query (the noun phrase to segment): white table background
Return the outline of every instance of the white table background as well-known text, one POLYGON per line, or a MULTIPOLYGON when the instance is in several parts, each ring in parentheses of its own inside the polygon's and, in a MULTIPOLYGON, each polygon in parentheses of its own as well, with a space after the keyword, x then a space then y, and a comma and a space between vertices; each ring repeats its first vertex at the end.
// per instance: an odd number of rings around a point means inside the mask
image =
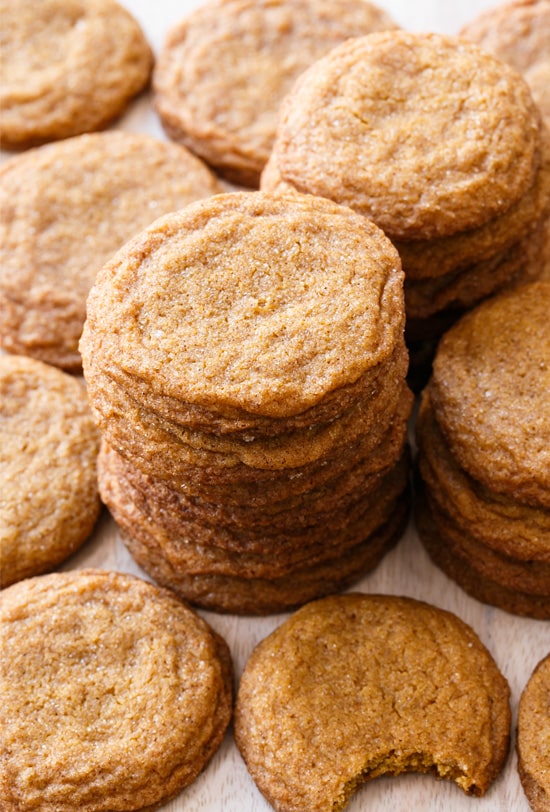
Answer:
MULTIPOLYGON (((515 724, 519 696, 534 666, 550 649, 550 622, 536 621, 513 616, 473 600, 432 565, 419 542, 414 529, 410 527, 398 545, 374 571, 353 587, 362 592, 406 595, 425 600, 455 613, 472 626, 493 655, 510 684, 512 695, 513 728, 515 724)), ((529 809, 517 775, 514 736, 512 748, 503 773, 483 799, 468 798, 453 784, 436 780, 431 776, 411 775, 378 779, 367 784, 357 793, 347 808, 349 812, 430 811, 471 812, 525 812, 529 809)), ((163 807, 164 812, 267 812, 272 809, 255 787, 236 748, 230 729, 222 746, 201 776, 175 800, 163 807)), ((381 4, 403 28, 415 31, 435 31, 452 35, 484 8, 494 5, 491 0, 463 0, 459 3, 441 0, 384 0, 381 4)), ((114 523, 104 514, 93 537, 63 568, 70 569, 93 566, 131 572, 146 577, 134 563, 120 541, 114 523)), ((237 681, 253 646, 283 621, 286 614, 262 618, 247 618, 200 612, 225 637, 232 651, 237 681)), ((121 0, 141 23, 155 52, 161 47, 168 28, 199 4, 200 0, 121 0)), ((117 127, 144 132, 163 138, 163 133, 146 94, 135 102, 117 127)))

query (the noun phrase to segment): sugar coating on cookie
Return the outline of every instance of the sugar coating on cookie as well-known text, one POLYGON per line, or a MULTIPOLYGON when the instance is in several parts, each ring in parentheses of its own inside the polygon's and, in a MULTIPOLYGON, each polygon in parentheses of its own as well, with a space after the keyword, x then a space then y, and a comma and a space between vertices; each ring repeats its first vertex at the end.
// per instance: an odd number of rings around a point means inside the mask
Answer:
POLYGON ((389 31, 349 40, 319 60, 301 76, 282 104, 274 152, 281 178, 298 190, 326 196, 371 217, 387 234, 400 239, 434 239, 477 227, 503 213, 532 186, 539 162, 540 116, 525 81, 516 71, 468 42, 440 35, 389 31))
POLYGON ((166 802, 197 777, 221 742, 231 715, 231 664, 228 646, 199 616, 170 592, 125 574, 87 569, 38 577, 12 586, 0 594, 0 634, 8 644, 3 647, 1 722, 0 794, 5 812, 23 812, 39 809, 43 812, 150 810, 166 802))
POLYGON ((5 586, 23 578, 53 569, 79 547, 92 532, 100 509, 97 481, 97 457, 99 449, 99 437, 91 414, 85 389, 80 381, 59 370, 32 359, 0 354, 0 586, 5 586))
POLYGON ((185 144, 234 182, 255 186, 273 143, 280 102, 303 70, 334 47, 350 37, 396 27, 387 13, 365 0, 269 0, 216 0, 202 4, 169 32, 154 71, 153 82, 156 106, 163 124, 170 137, 185 144))
POLYGON ((0 345, 9 352, 29 355, 73 372, 82 369, 78 343, 85 318, 86 298, 99 269, 129 238, 161 215, 221 191, 221 186, 203 163, 183 147, 160 141, 149 136, 120 131, 110 131, 105 133, 87 134, 35 149, 13 158, 0 168, 0 345))
POLYGON ((390 596, 352 594, 331 597, 306 605, 257 646, 246 665, 239 689, 235 713, 236 742, 258 787, 278 812, 326 812, 343 809, 360 784, 376 776, 410 771, 432 772, 456 782, 468 794, 482 795, 500 771, 507 755, 510 723, 509 688, 491 656, 471 628, 453 614, 413 599, 390 596))
POLYGON ((99 129, 123 112, 131 98, 144 88, 150 76, 153 60, 152 52, 139 25, 126 9, 112 0, 18 0, 1 0, 0 17, 2 21, 2 81, 0 87, 0 143, 6 148, 19 148, 99 129))
POLYGON ((550 504, 550 336, 547 315, 550 311, 550 281, 538 281, 487 301, 465 316, 443 337, 439 345, 429 391, 439 425, 457 462, 473 477, 495 492, 511 496, 519 502, 547 508, 550 504))
POLYGON ((517 749, 518 755, 518 766, 521 782, 533 812, 547 812, 550 808, 550 653, 536 666, 521 696, 518 709, 517 749))
POLYGON ((207 407, 234 407, 273 417, 292 415, 313 406, 333 390, 358 380, 360 376, 390 357, 403 336, 403 278, 398 254, 380 229, 347 208, 313 196, 276 197, 250 192, 215 196, 157 221, 125 246, 100 272, 88 300, 88 315, 80 346, 85 370, 97 367, 133 376, 157 393, 207 407))

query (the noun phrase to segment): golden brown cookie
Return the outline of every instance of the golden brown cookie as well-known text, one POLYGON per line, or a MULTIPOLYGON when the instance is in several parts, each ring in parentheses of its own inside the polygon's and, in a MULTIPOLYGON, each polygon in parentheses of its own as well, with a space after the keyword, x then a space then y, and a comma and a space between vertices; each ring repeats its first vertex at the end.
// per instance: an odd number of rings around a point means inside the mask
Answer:
POLYGON ((194 612, 171 593, 128 575, 98 570, 84 570, 33 578, 12 586, 0 595, 1 636, 4 641, 2 674, 0 790, 4 812, 69 812, 76 809, 99 812, 150 810, 166 802, 194 780, 220 745, 232 712, 231 659, 226 643, 194 612))
POLYGON ((534 812, 547 812, 550 808, 550 653, 538 663, 522 693, 519 704, 517 736, 518 768, 521 781, 530 805, 534 812))
POLYGON ((123 112, 131 98, 144 88, 150 77, 153 59, 151 50, 137 21, 115 0, 41 0, 38 4, 32 0, 2 0, 0 7, 3 31, 2 36, 0 100, 0 143, 3 147, 20 148, 100 129, 123 112))
POLYGON ((390 237, 410 240, 439 238, 478 227, 502 214, 527 193, 535 178, 539 162, 540 138, 539 116, 528 87, 520 75, 473 44, 440 35, 389 31, 349 40, 319 60, 301 76, 282 105, 274 151, 281 178, 299 190, 322 195, 343 203, 373 219, 390 237))
POLYGON ((310 408, 332 391, 353 383, 393 353, 403 334, 403 281, 398 254, 379 228, 346 208, 310 195, 274 198, 260 193, 235 193, 216 196, 161 219, 127 244, 99 273, 88 301, 88 316, 81 343, 85 366, 107 368, 112 375, 131 376, 157 394, 222 412, 226 408, 235 408, 266 417, 285 418, 310 408), (96 333, 102 338, 100 348, 93 344, 96 333))
POLYGON ((549 596, 507 588, 476 566, 477 559, 471 555, 464 555, 446 534, 443 528, 437 523, 437 519, 427 502, 420 482, 415 492, 414 509, 415 523, 422 542, 434 563, 450 578, 454 581, 469 595, 479 601, 497 607, 506 612, 541 620, 550 620, 550 600, 549 596))
POLYGON ((0 554, 0 586, 6 586, 24 578, 55 568, 80 546, 92 532, 100 508, 96 466, 99 447, 99 438, 89 408, 86 392, 80 381, 59 370, 32 359, 0 354, 0 554))
POLYGON ((435 359, 429 393, 438 424, 456 461, 467 473, 492 491, 512 498, 518 502, 547 510, 550 506, 550 335, 547 315, 550 311, 550 281, 539 281, 487 301, 465 316, 442 337, 435 359))
POLYGON ((275 132, 279 105, 297 77, 316 60, 349 37, 396 27, 387 13, 365 0, 289 0, 210 0, 192 12, 169 32, 155 68, 153 80, 155 104, 163 125, 170 137, 186 145, 233 182, 249 186, 257 186, 261 172, 270 152, 275 132))
POLYGON ((467 535, 479 543, 519 562, 530 562, 535 571, 541 562, 550 563, 550 511, 525 505, 492 492, 473 479, 457 465, 437 424, 429 398, 426 393, 420 406, 416 427, 419 469, 430 495, 430 501, 442 509, 459 529, 463 537, 467 535))
POLYGON ((78 371, 81 367, 78 343, 85 317, 86 298, 99 269, 127 240, 162 214, 181 208, 191 201, 220 192, 221 188, 205 165, 183 148, 142 135, 114 131, 98 134, 84 135, 35 149, 14 158, 0 168, 0 345, 10 352, 29 355, 71 371, 78 371))
POLYGON ((462 28, 460 34, 467 39, 478 44, 486 50, 516 68, 526 78, 534 97, 544 116, 550 121, 550 0, 513 0, 495 6, 484 11, 462 28))
POLYGON ((413 599, 391 596, 351 594, 317 601, 303 607, 254 649, 241 679, 235 712, 235 736, 239 748, 258 787, 277 811, 326 812, 343 809, 360 784, 383 774, 398 774, 405 771, 433 772, 456 783, 468 794, 483 795, 503 767, 508 749, 510 723, 509 688, 492 657, 471 628, 453 614, 413 599))

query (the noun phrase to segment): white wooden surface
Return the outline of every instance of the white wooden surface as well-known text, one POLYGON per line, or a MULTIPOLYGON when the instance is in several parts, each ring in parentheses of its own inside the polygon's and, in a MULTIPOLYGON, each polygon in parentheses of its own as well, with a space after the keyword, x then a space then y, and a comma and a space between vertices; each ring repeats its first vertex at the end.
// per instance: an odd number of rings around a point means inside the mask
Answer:
MULTIPOLYGON (((389 554, 375 572, 364 578, 354 588, 362 592, 400 594, 422 599, 454 612, 471 625, 492 653, 511 686, 514 727, 519 695, 534 666, 550 649, 550 623, 518 618, 472 600, 433 566, 421 546, 413 529, 409 529, 397 547, 389 554)), ((517 776, 514 742, 503 774, 483 799, 468 798, 455 786, 428 776, 411 775, 373 780, 358 792, 348 807, 349 812, 442 811, 525 812, 529 809, 517 776)), ((202 775, 175 800, 164 807, 165 812, 266 812, 271 808, 254 786, 235 746, 230 730, 221 748, 202 775)), ((403 28, 418 31, 435 31, 452 34, 481 10, 493 4, 487 0, 382 0, 382 4, 403 28)), ((131 572, 145 576, 134 563, 119 540, 114 524, 105 513, 92 539, 65 565, 65 569, 95 566, 131 572)), ((254 645, 284 620, 285 615, 256 619, 201 613, 225 637, 233 654, 237 680, 254 645)), ((143 26, 155 51, 161 47, 167 29, 198 4, 201 0, 122 0, 143 26)), ((149 97, 145 96, 136 102, 117 126, 164 137, 160 125, 151 109, 149 97)))

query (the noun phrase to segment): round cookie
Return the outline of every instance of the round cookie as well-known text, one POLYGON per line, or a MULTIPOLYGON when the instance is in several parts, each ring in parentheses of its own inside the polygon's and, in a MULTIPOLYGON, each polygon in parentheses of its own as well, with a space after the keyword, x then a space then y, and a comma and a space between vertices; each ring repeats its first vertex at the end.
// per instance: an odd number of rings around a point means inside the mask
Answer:
POLYGON ((100 129, 123 112, 131 98, 144 88, 149 79, 153 61, 152 52, 137 21, 123 7, 112 0, 18 0, 1 0, 0 17, 2 21, 2 82, 0 88, 0 145, 9 148, 20 148, 100 129))
POLYGON ((9 352, 29 355, 73 372, 81 369, 78 342, 85 319, 86 299, 98 270, 127 240, 162 214, 178 209, 195 200, 220 192, 221 188, 205 165, 183 147, 159 141, 146 135, 112 131, 104 133, 84 135, 38 148, 13 158, 0 168, 0 345, 9 352))
POLYGON ((53 569, 79 547, 92 532, 100 509, 97 479, 98 434, 90 412, 86 392, 80 381, 59 370, 32 359, 1 354, 0 359, 0 517, 0 586, 4 587, 21 579, 53 569))
POLYGON ((133 377, 155 393, 221 411, 231 407, 274 418, 285 418, 310 408, 331 392, 353 382, 391 356, 403 335, 403 279, 398 254, 383 233, 374 225, 345 207, 308 195, 272 197, 261 193, 234 193, 214 197, 162 218, 127 244, 99 273, 88 300, 88 314, 80 345, 86 370, 96 367, 133 377))
POLYGON ((517 72, 474 45, 454 37, 391 31, 348 40, 306 70, 282 103, 274 151, 281 179, 296 189, 331 198, 371 218, 393 239, 409 240, 440 238, 478 227, 501 215, 528 192, 534 181, 539 166, 540 116, 525 81, 517 72))
POLYGON ((245 668, 239 688, 234 721, 236 742, 256 783, 277 812, 306 809, 310 812, 342 811, 359 784, 383 774, 398 774, 405 771, 433 772, 455 782, 468 794, 483 795, 501 770, 508 751, 510 723, 509 688, 491 656, 471 628, 452 614, 414 599, 390 596, 352 594, 319 600, 302 608, 255 648, 245 668))
POLYGON ((550 121, 550 0, 513 0, 486 10, 461 29, 460 35, 482 47, 523 74, 544 117, 550 121))
POLYGON ((153 80, 155 104, 163 125, 170 137, 186 145, 233 182, 257 187, 262 169, 270 153, 275 134, 279 104, 297 77, 317 59, 348 38, 396 26, 384 11, 364 0, 280 0, 276 3, 266 0, 215 0, 202 4, 169 32, 154 71, 153 80))
POLYGON ((76 809, 97 812, 150 810, 166 802, 194 780, 221 743, 232 713, 231 659, 226 643, 196 614, 170 592, 130 576, 106 571, 90 570, 37 577, 12 586, 0 595, 0 626, 3 639, 9 641, 3 652, 1 720, 3 732, 0 763, 0 792, 5 812, 72 812, 76 809))
POLYGON ((518 711, 517 736, 518 768, 521 781, 530 805, 534 812, 548 812, 550 806, 550 653, 540 661, 534 670, 521 696, 518 711))
POLYGON ((471 476, 493 492, 500 493, 522 503, 546 509, 550 506, 550 336, 548 329, 548 314, 550 310, 550 281, 538 281, 487 301, 465 316, 442 337, 435 357, 429 391, 438 424, 457 463, 471 476))

